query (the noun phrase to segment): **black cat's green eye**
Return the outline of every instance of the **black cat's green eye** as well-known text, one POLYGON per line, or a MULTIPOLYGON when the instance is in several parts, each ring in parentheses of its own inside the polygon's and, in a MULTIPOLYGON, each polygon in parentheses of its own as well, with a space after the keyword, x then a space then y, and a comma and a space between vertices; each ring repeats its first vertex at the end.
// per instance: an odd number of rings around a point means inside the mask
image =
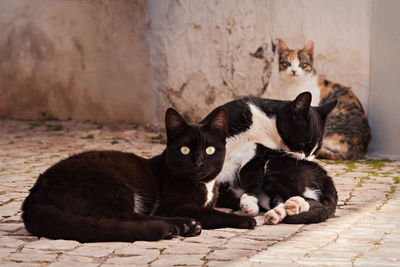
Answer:
POLYGON ((299 66, 302 68, 305 68, 309 66, 310 64, 306 62, 302 62, 302 64, 301 62, 299 66))
POLYGON ((214 148, 216 147, 210 146, 206 148, 206 154, 211 155, 213 155, 214 154, 216 149, 214 148))
POLYGON ((182 146, 180 149, 181 153, 185 155, 188 155, 190 152, 190 148, 186 146, 182 146))

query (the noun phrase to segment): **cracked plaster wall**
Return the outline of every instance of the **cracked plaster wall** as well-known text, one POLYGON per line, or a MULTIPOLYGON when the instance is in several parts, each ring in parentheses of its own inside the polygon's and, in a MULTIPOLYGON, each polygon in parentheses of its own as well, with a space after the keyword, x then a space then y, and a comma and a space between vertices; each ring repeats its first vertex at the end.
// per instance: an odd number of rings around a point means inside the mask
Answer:
POLYGON ((323 74, 329 79, 352 87, 360 99, 366 109, 369 89, 370 17, 371 1, 358 0, 354 1, 308 0, 299 1, 281 0, 257 1, 235 1, 231 0, 213 1, 186 1, 168 0, 164 1, 150 0, 148 12, 150 28, 149 38, 151 46, 151 61, 154 71, 154 87, 160 94, 162 104, 173 106, 196 120, 201 118, 214 107, 235 98, 248 95, 280 97, 276 57, 273 52, 277 38, 282 38, 292 48, 303 47, 310 39, 315 43, 315 63, 318 73, 323 74))
POLYGON ((146 39, 146 0, 124 1, 108 1, 104 0, 86 1, 21 0, 17 1, 0 0, 0 118, 41 119, 51 118, 64 119, 72 118, 83 120, 90 119, 103 122, 130 121, 145 123, 151 122, 153 118, 150 113, 143 111, 153 109, 157 104, 151 94, 149 78, 149 51, 146 39))
POLYGON ((163 127, 164 110, 171 105, 194 120, 198 120, 216 106, 245 95, 268 96, 273 92, 277 96, 276 71, 272 42, 279 38, 284 39, 289 46, 299 47, 309 40, 314 40, 317 70, 332 80, 351 86, 360 98, 365 107, 368 99, 369 77, 370 11, 371 1, 355 0, 303 0, 299 1, 281 0, 222 0, 218 1, 180 0, 134 0, 97 1, 41 0, 34 3, 28 0, 12 1, 0 0, 0 91, 0 117, 31 119, 54 117, 59 118, 89 119, 102 122, 131 121, 152 126, 163 127))

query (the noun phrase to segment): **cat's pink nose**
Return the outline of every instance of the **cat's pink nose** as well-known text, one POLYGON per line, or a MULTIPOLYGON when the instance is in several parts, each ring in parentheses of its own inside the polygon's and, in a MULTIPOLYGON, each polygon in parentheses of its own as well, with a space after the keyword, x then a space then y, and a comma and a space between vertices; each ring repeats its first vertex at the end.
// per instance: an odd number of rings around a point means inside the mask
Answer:
POLYGON ((296 71, 294 70, 292 70, 292 74, 295 75, 296 75, 296 71))

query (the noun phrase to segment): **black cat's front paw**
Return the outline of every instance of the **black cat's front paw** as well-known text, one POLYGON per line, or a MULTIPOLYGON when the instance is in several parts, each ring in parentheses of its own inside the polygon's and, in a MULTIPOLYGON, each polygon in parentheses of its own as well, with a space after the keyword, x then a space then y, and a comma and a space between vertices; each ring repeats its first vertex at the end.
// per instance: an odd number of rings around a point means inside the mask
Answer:
POLYGON ((143 226, 137 229, 137 233, 134 234, 140 237, 133 238, 132 241, 140 240, 149 241, 157 241, 163 239, 170 239, 179 235, 180 231, 179 227, 175 225, 168 222, 155 220, 153 221, 148 221, 145 223, 143 223, 143 226))
POLYGON ((238 223, 239 224, 235 226, 238 228, 251 229, 254 229, 257 223, 255 219, 253 217, 247 216, 239 216, 240 218, 238 223))
POLYGON ((199 235, 201 233, 201 229, 202 229, 201 223, 194 219, 188 218, 172 218, 168 221, 177 227, 178 227, 180 236, 184 236, 186 237, 199 235))

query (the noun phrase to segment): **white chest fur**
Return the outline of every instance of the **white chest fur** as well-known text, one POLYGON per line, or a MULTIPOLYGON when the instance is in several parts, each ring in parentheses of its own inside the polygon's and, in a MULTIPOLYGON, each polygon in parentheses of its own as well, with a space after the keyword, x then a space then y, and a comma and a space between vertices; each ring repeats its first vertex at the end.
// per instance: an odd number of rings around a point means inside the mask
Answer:
POLYGON ((282 94, 283 98, 287 100, 291 100, 295 99, 297 95, 305 91, 309 91, 312 95, 312 99, 311 106, 318 106, 320 99, 320 88, 318 85, 318 76, 314 74, 312 75, 308 75, 300 77, 290 77, 285 73, 280 75, 280 90, 282 90, 282 94))
POLYGON ((250 160, 254 157, 256 150, 256 142, 272 149, 287 149, 277 131, 275 118, 270 118, 261 110, 255 105, 249 102, 249 106, 252 116, 252 124, 250 128, 244 132, 227 139, 225 163, 221 172, 216 178, 219 183, 224 182, 233 181, 237 172, 250 160))
POLYGON ((205 203, 204 206, 207 206, 212 200, 214 195, 213 191, 216 179, 215 181, 215 179, 207 183, 205 183, 206 188, 207 192, 207 198, 205 203))

